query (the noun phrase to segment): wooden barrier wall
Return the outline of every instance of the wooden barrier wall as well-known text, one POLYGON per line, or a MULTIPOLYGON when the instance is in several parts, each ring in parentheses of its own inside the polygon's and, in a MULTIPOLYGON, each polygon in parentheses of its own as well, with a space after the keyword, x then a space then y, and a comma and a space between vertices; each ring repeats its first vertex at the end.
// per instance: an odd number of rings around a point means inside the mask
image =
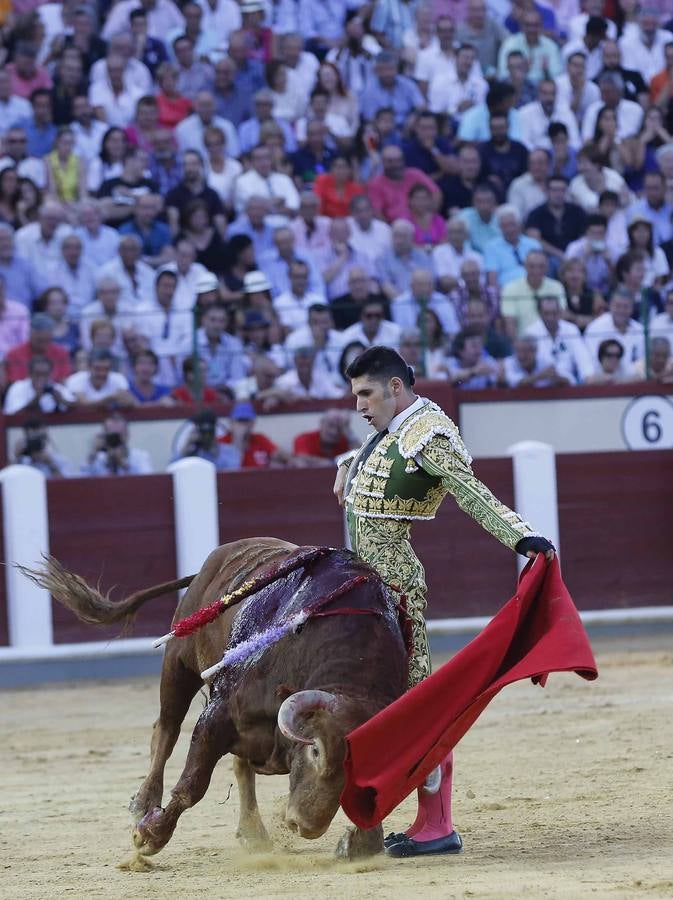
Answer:
MULTIPOLYGON (((557 456, 561 544, 564 576, 580 610, 673 604, 673 545, 670 522, 673 505, 673 452, 654 452, 557 456)), ((66 565, 117 598, 176 576, 171 479, 166 475, 155 476, 50 482, 48 486, 51 552, 66 565)), ((343 522, 331 492, 334 472, 330 469, 223 472, 218 479, 221 542, 252 536, 272 535, 298 543, 343 546, 343 522)), ((516 579, 516 557, 477 526, 447 497, 435 522, 414 524, 414 545, 426 568, 430 618, 490 615, 513 593, 516 579)), ((55 642, 102 639, 120 634, 118 625, 102 629, 79 624, 69 612, 54 604, 55 642)), ((165 633, 175 608, 176 596, 151 601, 138 615, 132 634, 142 636, 165 633)), ((477 460, 474 470, 506 504, 513 505, 511 460, 507 459, 477 460)), ((0 587, 0 641, 7 642, 3 583, 0 587)))

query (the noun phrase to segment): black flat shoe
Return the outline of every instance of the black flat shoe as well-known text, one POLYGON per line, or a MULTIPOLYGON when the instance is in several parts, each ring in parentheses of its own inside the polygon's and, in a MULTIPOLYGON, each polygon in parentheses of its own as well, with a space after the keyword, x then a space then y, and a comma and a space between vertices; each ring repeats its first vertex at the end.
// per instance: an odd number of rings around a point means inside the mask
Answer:
POLYGON ((403 834, 403 839, 386 846, 387 855, 396 858, 404 858, 429 855, 454 854, 460 853, 464 847, 461 837, 457 831, 453 831, 450 835, 430 841, 417 841, 403 834))
POLYGON ((407 835, 403 832, 396 833, 391 831, 384 839, 384 848, 388 849, 387 848, 400 841, 407 839, 407 835))

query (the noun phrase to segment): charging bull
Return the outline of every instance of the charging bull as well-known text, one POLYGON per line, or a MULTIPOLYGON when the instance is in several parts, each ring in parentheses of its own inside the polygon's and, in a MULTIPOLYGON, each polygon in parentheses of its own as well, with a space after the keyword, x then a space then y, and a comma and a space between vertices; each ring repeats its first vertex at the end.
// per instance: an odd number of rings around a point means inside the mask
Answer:
MULTIPOLYGON (((285 819, 287 826, 308 840, 324 835, 338 809, 344 781, 345 736, 405 692, 407 681, 407 655, 396 601, 375 572, 347 551, 300 547, 272 538, 242 540, 221 546, 210 555, 197 575, 153 587, 115 604, 50 557, 42 570, 23 570, 84 621, 99 624, 128 620, 148 599, 190 585, 175 613, 174 623, 255 579, 266 585, 192 635, 168 643, 161 672, 159 717, 153 727, 150 771, 130 804, 135 818, 134 843, 140 854, 153 855, 167 844, 183 812, 200 801, 207 789, 216 763, 227 753, 233 754, 240 799, 240 817, 237 835, 248 848, 266 847, 270 842, 255 800, 255 774, 290 774, 285 819), (200 673, 220 661, 228 649, 237 661, 221 669, 211 684, 210 699, 195 726, 185 767, 166 806, 162 808, 164 770, 192 700, 203 684, 200 673), (288 631, 287 621, 302 623, 288 631)), ((346 858, 369 855, 384 849, 381 825, 367 832, 351 826, 339 842, 336 855, 346 858)))

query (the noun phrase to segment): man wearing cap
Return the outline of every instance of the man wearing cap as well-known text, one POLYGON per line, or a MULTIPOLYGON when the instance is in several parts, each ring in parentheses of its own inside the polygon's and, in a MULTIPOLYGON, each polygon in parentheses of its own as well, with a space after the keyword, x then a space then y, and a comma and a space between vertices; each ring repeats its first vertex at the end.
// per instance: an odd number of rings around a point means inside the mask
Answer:
POLYGON ((282 466, 287 462, 287 456, 267 436, 253 431, 256 419, 256 414, 251 402, 240 402, 235 404, 230 414, 230 431, 225 435, 218 439, 221 444, 234 447, 240 456, 240 468, 267 468, 271 465, 282 466))
POLYGON ((63 381, 72 372, 69 356, 67 350, 52 341, 54 329, 54 323, 50 316, 43 313, 37 313, 31 318, 28 340, 11 349, 6 355, 5 360, 8 381, 13 382, 29 377, 29 367, 30 361, 33 356, 47 357, 53 364, 52 378, 56 381, 63 381))

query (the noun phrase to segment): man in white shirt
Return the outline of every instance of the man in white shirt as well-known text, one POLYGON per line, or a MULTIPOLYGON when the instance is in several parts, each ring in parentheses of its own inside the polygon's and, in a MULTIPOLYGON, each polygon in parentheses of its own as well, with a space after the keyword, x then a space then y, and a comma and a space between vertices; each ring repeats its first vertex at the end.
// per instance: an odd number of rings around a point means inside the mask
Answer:
POLYGON ((369 198, 365 195, 357 195, 351 199, 349 207, 351 215, 348 219, 351 231, 351 239, 361 255, 367 259, 370 264, 375 265, 378 260, 392 245, 392 234, 390 225, 375 217, 373 207, 369 198))
POLYGON ((292 260, 289 266, 289 288, 276 296, 273 300, 273 306, 284 328, 292 331, 308 323, 308 311, 313 304, 326 302, 324 295, 308 289, 309 283, 309 267, 303 260, 292 260))
POLYGON ((15 122, 29 118, 32 113, 32 108, 30 102, 25 98, 12 94, 11 89, 11 81, 9 72, 3 67, 0 71, 0 137, 4 136, 5 134, 15 122))
POLYGON ((18 176, 31 179, 39 189, 44 190, 47 186, 47 174, 44 160, 27 154, 27 135, 23 128, 11 126, 6 132, 2 143, 4 154, 0 160, 0 170, 11 166, 16 167, 18 176))
POLYGON ((194 99, 194 112, 181 121, 175 129, 175 135, 180 151, 191 150, 197 150, 205 160, 207 156, 204 140, 204 131, 211 126, 219 128, 224 134, 226 139, 226 151, 227 155, 234 158, 239 155, 239 143, 238 134, 233 124, 228 120, 215 114, 215 101, 213 95, 208 91, 200 91, 194 99))
POLYGON ((541 388, 566 386, 574 382, 569 371, 564 370, 560 364, 550 363, 541 359, 537 351, 537 340, 530 336, 522 336, 515 341, 515 353, 503 360, 503 374, 505 382, 508 387, 532 387, 541 388))
POLYGON ((624 34, 619 40, 619 45, 629 69, 638 70, 648 84, 653 77, 665 67, 664 46, 671 41, 671 32, 667 29, 659 28, 659 11, 654 4, 646 1, 640 9, 638 17, 638 31, 624 34))
POLYGON ((114 404, 120 406, 134 406, 133 398, 129 391, 129 385, 125 376, 120 373, 113 371, 114 358, 108 350, 93 350, 90 356, 88 371, 75 372, 66 379, 65 386, 74 396, 76 405, 83 407, 92 407, 105 408, 114 404))
POLYGON ((84 258, 96 267, 101 266, 115 258, 118 250, 120 237, 118 230, 103 224, 101 210, 97 203, 90 201, 86 201, 79 206, 79 226, 75 232, 82 243, 84 258))
POLYGON ((576 119, 576 126, 581 123, 586 112, 590 105, 601 99, 600 90, 595 82, 588 80, 586 73, 586 54, 580 50, 572 53, 566 58, 566 72, 557 77, 556 81, 557 93, 557 101, 570 109, 576 119))
POLYGON ((449 16, 440 16, 436 23, 436 36, 427 47, 418 53, 414 74, 415 79, 426 95, 430 83, 436 78, 447 75, 454 75, 456 67, 454 46, 455 28, 453 19, 449 16))
POLYGON ((216 34, 219 46, 224 50, 227 46, 230 33, 240 28, 242 19, 239 4, 233 0, 197 0, 203 11, 202 26, 203 31, 216 34))
POLYGON ((108 56, 105 61, 106 69, 106 78, 90 85, 88 98, 98 118, 106 122, 110 126, 127 127, 135 117, 137 101, 144 95, 144 91, 125 79, 126 62, 121 56, 108 56))
POLYGON ((68 315, 74 319, 79 318, 82 308, 93 301, 95 293, 95 267, 84 258, 82 253, 83 245, 79 237, 75 234, 69 234, 61 241, 61 257, 51 271, 52 281, 65 291, 69 299, 68 308, 68 315))
POLYGON ((605 72, 599 77, 598 84, 601 94, 601 100, 595 102, 589 106, 586 112, 582 126, 582 137, 585 142, 593 140, 597 119, 600 112, 604 107, 613 108, 617 121, 617 130, 616 139, 620 141, 635 135, 639 132, 644 114, 643 109, 638 103, 623 98, 624 84, 622 77, 618 73, 610 72, 605 72))
POLYGON ((602 46, 608 31, 608 22, 600 16, 590 16, 587 21, 583 35, 566 43, 562 48, 562 56, 566 61, 576 53, 583 53, 586 60, 586 73, 588 78, 595 79, 603 67, 602 46))
POLYGON ((576 325, 561 318, 561 309, 557 297, 540 297, 537 302, 539 317, 525 330, 524 335, 536 339, 538 360, 541 364, 558 366, 565 373, 571 372, 574 382, 583 383, 594 372, 594 366, 579 329, 576 325))
POLYGON ((121 288, 117 280, 109 276, 103 276, 98 279, 96 287, 96 299, 81 309, 79 324, 80 330, 80 340, 84 350, 91 350, 91 340, 90 329, 93 321, 105 319, 111 322, 115 330, 116 340, 111 350, 119 357, 123 356, 124 352, 122 336, 125 330, 132 328, 133 324, 133 308, 121 301, 121 288))
POLYGON ((569 107, 558 101, 555 81, 544 79, 538 83, 538 99, 521 107, 519 111, 519 120, 521 132, 521 140, 529 151, 536 149, 542 149, 551 150, 551 141, 548 135, 549 126, 554 122, 561 122, 567 127, 569 143, 575 150, 580 144, 580 137, 576 119, 569 107))
POLYGON ((103 139, 108 129, 108 124, 94 117, 92 107, 86 95, 79 95, 74 98, 72 108, 73 120, 69 125, 75 136, 74 152, 86 162, 87 166, 94 158, 99 157, 103 139))
POLYGON ((417 269, 411 274, 410 288, 396 297, 391 303, 391 313, 393 321, 402 329, 417 327, 420 312, 424 308, 432 310, 438 317, 445 334, 456 334, 460 329, 455 309, 451 301, 445 295, 433 290, 433 274, 425 270, 417 269))
POLYGON ((432 252, 432 261, 435 275, 441 290, 447 293, 455 288, 459 280, 462 266, 466 260, 472 259, 478 264, 479 268, 483 268, 483 257, 474 250, 468 240, 468 231, 466 223, 459 216, 455 215, 447 221, 447 242, 437 245, 432 252))
POLYGON ((315 353, 314 368, 321 372, 334 381, 338 378, 338 366, 343 346, 342 333, 335 330, 332 312, 327 304, 314 304, 308 310, 308 323, 291 332, 286 339, 284 346, 286 357, 286 365, 291 366, 293 353, 301 347, 312 347, 315 353))
POLYGON ((149 36, 162 41, 170 29, 177 28, 184 28, 184 18, 175 3, 170 0, 154 0, 154 2, 144 4, 137 0, 122 0, 113 6, 106 19, 102 34, 104 40, 109 41, 113 36, 129 29, 129 19, 131 11, 142 6, 146 9, 149 36))
POLYGON ((64 238, 71 234, 71 228, 64 223, 64 210, 59 203, 48 200, 43 203, 38 214, 38 221, 24 226, 17 231, 15 237, 16 252, 28 262, 50 283, 51 273, 58 264, 61 257, 61 246, 64 238))
MULTIPOLYGON (((559 1, 554 6, 557 22, 567 23, 566 30, 569 42, 582 39, 586 32, 588 20, 592 17, 601 17, 604 5, 603 0, 582 0, 581 4, 574 0, 570 0, 574 5, 575 10, 572 15, 568 9, 563 9, 559 1), (582 12, 577 11, 581 5, 582 12)), ((617 37, 617 28, 613 20, 607 20, 607 36, 614 41, 617 37)))
POLYGON ((206 280, 214 281, 214 289, 220 291, 216 276, 200 263, 196 262, 196 251, 193 244, 184 238, 175 243, 175 259, 161 268, 177 275, 177 283, 174 302, 177 309, 192 310, 195 304, 199 287, 203 285, 206 280))
POLYGON ((270 148, 259 144, 250 153, 251 168, 237 178, 234 188, 234 202, 237 213, 242 213, 249 198, 256 197, 268 197, 272 211, 275 215, 275 221, 269 224, 282 224, 286 217, 296 212, 299 207, 299 194, 290 177, 272 170, 272 158, 270 148))
POLYGON ((164 269, 157 272, 154 299, 134 310, 134 328, 149 339, 151 349, 156 353, 160 361, 157 377, 159 382, 170 387, 176 386, 182 379, 182 357, 191 350, 193 337, 193 320, 190 311, 176 308, 175 297, 177 278, 175 273, 164 269))
POLYGON ((136 235, 129 234, 122 237, 119 242, 118 253, 114 258, 100 268, 99 274, 109 276, 116 280, 121 286, 122 294, 120 298, 133 309, 137 308, 139 304, 150 302, 153 296, 155 276, 154 270, 140 259, 142 247, 140 240, 136 235))
POLYGON ((360 342, 366 347, 377 345, 388 346, 398 350, 402 330, 399 325, 386 319, 385 314, 385 306, 382 300, 376 298, 365 301, 360 314, 360 320, 347 328, 341 333, 344 346, 352 342, 360 342))
POLYGON ((330 399, 343 396, 345 392, 343 388, 338 387, 328 374, 315 365, 316 353, 314 347, 300 347, 293 353, 294 368, 290 369, 276 379, 274 387, 280 390, 285 394, 288 401, 304 399, 330 399))
POLYGON ((33 356, 29 363, 29 377, 13 382, 9 387, 5 397, 3 411, 5 415, 11 415, 23 411, 38 411, 46 414, 68 410, 75 403, 75 397, 67 387, 52 380, 53 363, 46 357, 40 356, 33 356))
POLYGON ((618 287, 613 293, 609 303, 609 310, 590 322, 584 333, 586 345, 597 371, 599 371, 598 350, 602 342, 609 339, 618 341, 625 351, 620 366, 620 372, 627 375, 633 364, 643 357, 645 351, 643 326, 631 318, 634 306, 631 295, 618 287))
POLYGON ((435 113, 447 113, 458 120, 466 110, 484 101, 488 90, 488 85, 479 70, 475 49, 469 45, 463 45, 456 51, 454 72, 447 72, 434 76, 429 86, 429 109, 435 113))
POLYGON ((547 200, 547 183, 549 171, 549 152, 544 149, 535 149, 530 152, 528 159, 528 171, 513 180, 510 185, 507 194, 507 202, 517 208, 524 223, 532 210, 544 204, 547 200))
MULTIPOLYGON (((153 93, 153 81, 151 73, 145 64, 139 59, 134 57, 134 42, 130 33, 124 33, 115 36, 110 42, 105 58, 118 57, 123 59, 125 63, 123 77, 127 89, 133 88, 140 91, 145 95, 153 93)), ((91 68, 89 76, 89 82, 91 86, 95 84, 104 84, 108 77, 106 59, 100 59, 95 62, 91 68)))
POLYGON ((280 34, 278 49, 280 59, 287 66, 287 83, 288 91, 292 94, 302 96, 306 102, 315 83, 320 63, 315 55, 304 50, 304 42, 302 36, 296 33, 280 34))

